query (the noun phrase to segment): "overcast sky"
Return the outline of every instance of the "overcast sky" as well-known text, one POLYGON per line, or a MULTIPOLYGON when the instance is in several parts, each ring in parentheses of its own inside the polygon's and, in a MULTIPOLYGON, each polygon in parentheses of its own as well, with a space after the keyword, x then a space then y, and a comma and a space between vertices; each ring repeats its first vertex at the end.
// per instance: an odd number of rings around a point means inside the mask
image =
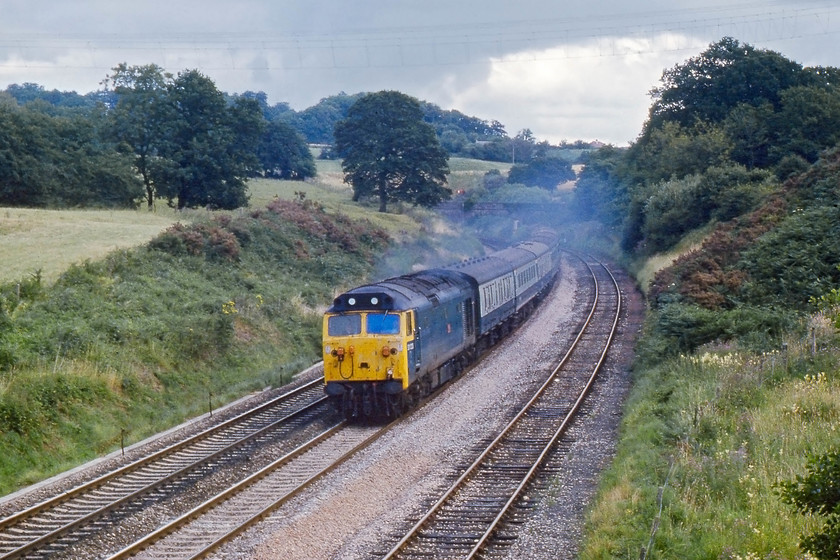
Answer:
POLYGON ((650 105, 649 91, 658 84, 663 71, 697 55, 724 36, 776 51, 806 66, 840 66, 840 3, 836 0, 649 0, 640 3, 617 0, 292 0, 0 0, 0 90, 13 83, 35 82, 47 88, 84 93, 96 90, 112 68, 123 61, 131 65, 155 63, 175 74, 186 69, 199 69, 226 92, 265 91, 271 104, 286 102, 299 111, 330 95, 394 89, 441 106, 484 119, 501 121, 510 135, 528 127, 539 140, 599 140, 623 146, 637 137, 650 105))

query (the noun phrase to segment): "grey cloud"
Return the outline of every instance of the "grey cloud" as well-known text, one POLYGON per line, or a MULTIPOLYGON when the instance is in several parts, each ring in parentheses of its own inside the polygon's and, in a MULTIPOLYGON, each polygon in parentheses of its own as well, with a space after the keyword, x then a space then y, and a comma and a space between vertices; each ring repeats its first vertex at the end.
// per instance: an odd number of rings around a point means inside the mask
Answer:
POLYGON ((95 0, 60 2, 53 0, 4 0, 0 22, 0 86, 28 81, 49 87, 83 92, 95 89, 113 66, 123 61, 133 64, 157 63, 174 73, 189 67, 201 69, 226 91, 264 90, 272 103, 286 101, 299 110, 335 93, 396 89, 466 113, 503 122, 510 132, 530 127, 538 137, 551 139, 598 138, 621 143, 636 136, 649 101, 645 93, 657 83, 662 71, 698 53, 725 34, 779 52, 806 65, 840 65, 834 46, 840 29, 831 0, 738 0, 650 1, 641 6, 623 1, 495 0, 248 0, 233 2, 229 0, 95 0), (505 81, 505 66, 519 69, 520 89, 505 81), (576 80, 557 80, 557 74, 574 73, 576 80))

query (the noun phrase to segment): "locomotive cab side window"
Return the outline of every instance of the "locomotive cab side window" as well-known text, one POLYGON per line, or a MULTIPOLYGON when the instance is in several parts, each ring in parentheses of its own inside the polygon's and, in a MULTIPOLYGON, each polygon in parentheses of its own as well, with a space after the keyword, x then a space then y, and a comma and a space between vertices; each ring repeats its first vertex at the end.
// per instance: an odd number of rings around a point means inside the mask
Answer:
POLYGON ((406 318, 406 334, 409 335, 413 334, 413 312, 409 312, 405 314, 406 318))
POLYGON ((374 334, 395 335, 400 333, 399 314, 375 313, 367 313, 366 329, 368 334, 374 334))
POLYGON ((331 336, 348 336, 361 334, 361 315, 357 314, 350 314, 346 315, 338 315, 330 316, 328 320, 328 334, 331 336))

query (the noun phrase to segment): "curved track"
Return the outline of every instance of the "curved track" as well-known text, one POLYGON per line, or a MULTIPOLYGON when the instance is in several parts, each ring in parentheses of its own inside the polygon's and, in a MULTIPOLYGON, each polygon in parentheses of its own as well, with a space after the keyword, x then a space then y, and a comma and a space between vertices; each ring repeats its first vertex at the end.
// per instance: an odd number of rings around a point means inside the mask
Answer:
POLYGON ((527 505, 526 489, 530 486, 546 458, 560 441, 594 382, 615 333, 621 308, 621 293, 616 281, 605 265, 580 257, 589 269, 595 286, 595 297, 589 316, 571 347, 543 385, 515 417, 448 489, 428 509, 384 556, 385 560, 399 558, 471 558, 488 554, 488 549, 510 538, 504 531, 505 524, 512 522, 516 508, 527 505))
POLYGON ((174 497, 186 486, 194 483, 225 464, 236 464, 249 459, 251 453, 268 440, 288 434, 330 410, 323 393, 321 380, 317 379, 257 407, 166 448, 140 459, 36 505, 0 520, 0 560, 49 557, 62 551, 101 529, 100 520, 107 515, 126 515, 144 507, 148 496, 153 495, 156 501, 174 497))

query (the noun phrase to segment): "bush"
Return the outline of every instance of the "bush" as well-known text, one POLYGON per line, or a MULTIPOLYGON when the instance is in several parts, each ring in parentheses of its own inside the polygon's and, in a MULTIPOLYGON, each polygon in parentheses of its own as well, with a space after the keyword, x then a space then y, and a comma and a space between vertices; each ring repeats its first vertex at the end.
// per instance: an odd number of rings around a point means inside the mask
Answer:
POLYGON ((697 306, 683 303, 670 303, 662 306, 654 316, 654 335, 661 337, 664 341, 665 354, 690 353, 705 344, 715 341, 724 341, 737 340, 745 347, 761 351, 778 347, 782 336, 795 325, 795 315, 790 312, 769 308, 743 306, 730 310, 714 311, 697 306))
POLYGON ((691 352, 701 345, 723 337, 725 332, 718 319, 718 314, 712 311, 695 306, 677 303, 664 305, 656 315, 655 326, 655 333, 663 338, 668 342, 667 347, 668 354, 675 354, 691 352))
POLYGON ((180 223, 176 223, 150 242, 148 246, 153 249, 168 253, 174 256, 191 255, 195 256, 203 255, 208 258, 231 262, 238 261, 241 249, 239 239, 235 233, 224 228, 226 219, 213 224, 193 224, 188 226, 180 223))
POLYGON ((808 309, 810 299, 819 297, 840 284, 840 254, 837 241, 840 237, 840 207, 830 206, 796 211, 775 229, 762 237, 748 250, 744 252, 741 267, 749 276, 749 282, 744 286, 743 296, 748 302, 765 305, 777 305, 802 310, 808 309))
POLYGON ((809 513, 825 517, 825 524, 821 530, 803 537, 801 541, 801 548, 822 560, 835 560, 840 558, 840 451, 835 450, 826 454, 811 458, 807 466, 808 475, 803 476, 799 475, 792 481, 781 482, 778 487, 780 495, 784 501, 803 513, 809 513))
POLYGON ((690 230, 703 226, 711 220, 725 221, 738 217, 753 209, 768 193, 772 178, 768 172, 757 170, 750 171, 739 165, 711 167, 703 173, 661 183, 652 188, 644 206, 644 223, 642 229, 648 252, 657 252, 672 248, 690 230))

